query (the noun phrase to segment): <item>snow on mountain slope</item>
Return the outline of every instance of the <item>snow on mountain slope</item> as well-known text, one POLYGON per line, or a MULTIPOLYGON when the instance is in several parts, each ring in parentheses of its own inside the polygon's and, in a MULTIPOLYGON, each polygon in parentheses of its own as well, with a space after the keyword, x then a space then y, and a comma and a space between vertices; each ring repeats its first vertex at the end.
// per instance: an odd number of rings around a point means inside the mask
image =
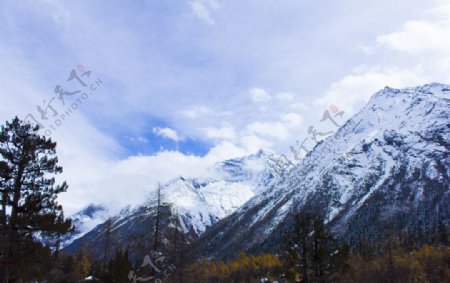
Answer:
MULTIPOLYGON (((255 154, 241 158, 229 160, 217 163, 214 168, 216 177, 207 179, 186 179, 182 177, 175 179, 161 187, 161 203, 164 209, 165 219, 162 235, 171 234, 170 230, 178 229, 174 226, 179 225, 188 242, 192 242, 210 226, 232 213, 248 200, 265 189, 267 185, 278 180, 276 172, 280 172, 275 155, 260 151, 255 154)), ((151 195, 149 200, 140 205, 126 207, 117 215, 95 228, 84 236, 76 240, 65 249, 71 253, 82 247, 95 251, 104 241, 105 230, 110 230, 111 236, 118 243, 133 245, 130 235, 145 235, 146 239, 151 243, 157 204, 157 195, 151 195)), ((164 235, 162 242, 169 241, 164 235)))
POLYGON ((251 199, 233 214, 213 226, 202 237, 198 255, 223 257, 232 256, 242 250, 253 252, 272 249, 282 244, 282 234, 288 227, 294 213, 303 210, 315 210, 323 214, 335 232, 351 241, 365 233, 370 237, 378 234, 376 229, 385 221, 394 219, 400 228, 411 228, 419 222, 423 223, 436 221, 440 218, 448 222, 450 218, 450 176, 450 157, 448 153, 450 146, 450 86, 435 83, 414 88, 400 89, 386 88, 373 96, 365 107, 332 136, 321 142, 296 166, 289 171, 279 183, 273 182, 265 191, 251 199))
POLYGON ((98 225, 104 222, 108 217, 108 210, 104 207, 100 205, 91 204, 86 207, 70 217, 75 228, 74 232, 62 239, 61 247, 67 246, 75 240, 83 236, 88 232, 98 225))
POLYGON ((186 180, 181 178, 171 182, 163 188, 162 192, 163 196, 163 200, 170 202, 180 216, 181 224, 184 232, 188 232, 191 228, 195 234, 200 234, 205 231, 206 227, 211 225, 220 219, 230 214, 254 195, 251 184, 235 182, 228 182, 221 180, 202 180, 192 179, 186 180))
POLYGON ((215 168, 221 179, 185 179, 181 177, 171 182, 163 187, 162 192, 163 200, 172 204, 172 205, 179 215, 182 228, 184 232, 194 232, 197 236, 205 231, 207 227, 232 213, 252 197, 263 190, 267 184, 276 180, 276 176, 274 167, 276 163, 275 157, 260 151, 258 153, 244 158, 229 160, 216 164, 215 168))

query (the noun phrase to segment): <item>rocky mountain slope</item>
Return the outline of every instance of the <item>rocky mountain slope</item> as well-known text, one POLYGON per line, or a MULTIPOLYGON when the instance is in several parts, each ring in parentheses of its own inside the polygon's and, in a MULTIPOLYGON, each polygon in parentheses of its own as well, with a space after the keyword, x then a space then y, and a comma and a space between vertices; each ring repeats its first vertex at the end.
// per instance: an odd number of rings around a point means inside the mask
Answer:
MULTIPOLYGON (((161 250, 169 253, 177 238, 182 238, 182 244, 196 243, 192 253, 196 258, 205 257, 230 258, 242 251, 253 253, 278 250, 283 245, 282 235, 291 225, 293 215, 300 211, 309 210, 322 214, 337 236, 350 244, 363 240, 373 240, 384 237, 387 229, 408 230, 426 229, 437 223, 450 224, 449 154, 450 140, 450 86, 439 84, 431 84, 414 88, 400 89, 385 88, 374 95, 363 109, 348 121, 332 136, 320 142, 298 165, 282 164, 279 158, 261 151, 252 156, 221 162, 216 165, 217 177, 209 179, 187 179, 180 177, 161 187, 162 204, 160 208, 160 231, 158 241, 161 250)), ((110 254, 118 247, 127 248, 136 254, 152 248, 156 215, 156 196, 151 196, 149 201, 134 207, 129 207, 67 246, 66 250, 73 253, 82 248, 90 250, 96 257, 110 254)))
POLYGON ((322 141, 297 165, 275 182, 268 184, 268 188, 247 202, 235 212, 211 227, 202 235, 194 252, 196 256, 224 258, 235 256, 241 251, 256 253, 267 251, 275 251, 283 245, 282 234, 291 225, 293 214, 303 210, 308 210, 323 214, 328 224, 340 239, 352 244, 364 239, 374 240, 385 235, 386 228, 401 230, 423 229, 438 222, 449 224, 450 220, 450 86, 435 83, 414 88, 395 89, 387 87, 373 95, 367 105, 332 136, 322 141))

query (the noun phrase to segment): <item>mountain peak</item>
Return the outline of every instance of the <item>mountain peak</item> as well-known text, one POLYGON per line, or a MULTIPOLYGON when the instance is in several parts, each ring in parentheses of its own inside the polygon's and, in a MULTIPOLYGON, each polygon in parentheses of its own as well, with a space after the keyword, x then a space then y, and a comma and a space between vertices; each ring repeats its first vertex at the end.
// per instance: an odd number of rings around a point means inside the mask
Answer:
POLYGON ((254 251, 263 252, 282 246, 282 234, 292 223, 293 215, 300 211, 311 210, 322 214, 337 235, 350 243, 355 243, 359 237, 373 238, 384 234, 377 230, 385 221, 394 221, 399 229, 408 228, 412 229, 421 223, 431 225, 440 218, 449 219, 450 213, 448 209, 450 180, 450 161, 449 157, 450 143, 449 127, 450 87, 443 84, 434 83, 413 88, 397 89, 387 87, 373 95, 367 105, 345 123, 337 132, 320 143, 279 182, 273 184, 262 193, 252 198, 240 209, 208 230, 201 241, 209 244, 199 247, 198 254, 223 258, 236 255, 240 251, 250 252, 254 251))
POLYGON ((410 95, 408 96, 417 95, 421 95, 430 96, 428 95, 448 97, 450 90, 450 85, 445 84, 441 83, 434 82, 427 84, 423 85, 414 87, 401 88, 401 89, 387 86, 383 89, 377 92, 372 96, 371 100, 383 97, 383 98, 394 97, 397 95, 410 95))

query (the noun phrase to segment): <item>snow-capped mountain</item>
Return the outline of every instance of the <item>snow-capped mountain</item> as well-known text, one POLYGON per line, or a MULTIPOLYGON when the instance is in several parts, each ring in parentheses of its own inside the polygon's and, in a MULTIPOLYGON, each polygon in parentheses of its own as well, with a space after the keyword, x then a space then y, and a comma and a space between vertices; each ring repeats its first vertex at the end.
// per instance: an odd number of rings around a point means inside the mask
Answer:
MULTIPOLYGON (((235 211, 251 198, 260 193, 269 185, 277 180, 280 169, 275 155, 260 151, 255 154, 241 158, 224 161, 214 165, 215 177, 207 179, 186 178, 180 177, 160 187, 161 203, 161 226, 162 244, 170 241, 170 234, 179 229, 184 235, 186 242, 191 242, 198 238, 207 228, 235 211)), ((82 247, 90 249, 93 253, 98 255, 102 254, 106 233, 111 239, 108 249, 114 250, 114 247, 130 247, 137 244, 136 238, 146 238, 146 245, 152 242, 157 206, 157 195, 151 195, 149 200, 141 205, 125 208, 118 214, 75 241, 65 249, 70 252, 74 252, 82 247)))
POLYGON ((63 239, 62 238, 61 246, 63 247, 68 245, 85 234, 90 231, 96 226, 102 223, 108 219, 108 211, 104 206, 93 204, 88 205, 88 206, 76 213, 71 216, 73 226, 75 227, 74 231, 63 239))
POLYGON ((260 150, 258 153, 242 158, 224 161, 216 164, 215 168, 219 176, 219 179, 186 179, 181 177, 170 182, 162 188, 162 192, 163 200, 170 203, 180 218, 180 223, 182 228, 185 233, 192 233, 197 236, 204 232, 207 228, 221 219, 229 215, 251 198, 265 189, 268 184, 276 180, 277 176, 275 172, 276 161, 274 155, 270 155, 260 150))
POLYGON ((349 120, 332 136, 322 141, 297 165, 288 172, 277 182, 273 182, 260 194, 252 198, 234 213, 211 227, 200 239, 196 255, 223 258, 235 256, 240 251, 255 252, 274 251, 282 246, 282 235, 290 226, 294 214, 303 210, 312 210, 322 214, 335 233, 342 239, 354 244, 362 238, 369 239, 383 236, 383 225, 389 224, 397 230, 423 228, 439 221, 449 224, 450 220, 450 86, 435 83, 414 88, 396 89, 387 87, 375 94, 361 111, 349 120))

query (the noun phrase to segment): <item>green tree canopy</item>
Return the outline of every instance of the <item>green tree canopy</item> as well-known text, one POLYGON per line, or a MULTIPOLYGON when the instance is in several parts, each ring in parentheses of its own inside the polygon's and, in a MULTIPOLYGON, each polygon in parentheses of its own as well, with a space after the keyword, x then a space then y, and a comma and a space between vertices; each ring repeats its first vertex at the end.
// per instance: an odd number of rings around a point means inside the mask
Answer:
POLYGON ((8 282, 9 278, 13 277, 21 279, 31 270, 36 270, 35 265, 29 263, 38 261, 37 258, 27 258, 35 255, 26 249, 38 243, 35 236, 50 237, 67 233, 72 229, 71 221, 64 218, 62 206, 57 203, 57 195, 66 191, 68 187, 66 182, 56 186, 54 176, 62 172, 62 167, 58 165, 58 160, 55 149, 56 143, 38 133, 39 127, 25 123, 16 117, 11 122, 7 122, 1 126, 0 141, 0 192, 1 200, 0 227, 1 239, 0 243, 1 259, 1 274, 4 282, 8 282))

